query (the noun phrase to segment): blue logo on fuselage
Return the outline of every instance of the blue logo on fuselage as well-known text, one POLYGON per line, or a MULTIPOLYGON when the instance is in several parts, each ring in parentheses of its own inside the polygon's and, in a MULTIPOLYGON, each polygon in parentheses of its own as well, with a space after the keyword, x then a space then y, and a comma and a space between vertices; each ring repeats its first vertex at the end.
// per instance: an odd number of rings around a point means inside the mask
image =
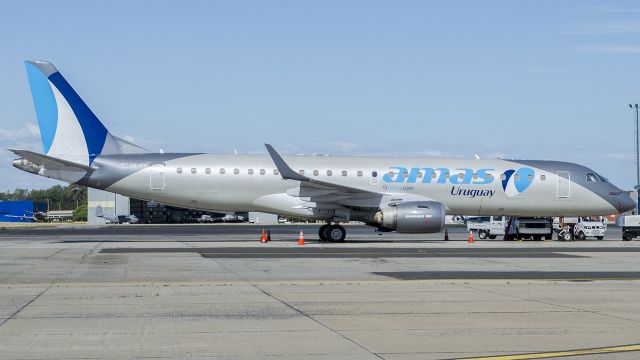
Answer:
POLYGON ((383 181, 389 183, 414 183, 418 182, 419 177, 422 177, 420 183, 430 183, 445 184, 447 183, 459 185, 465 184, 482 185, 492 183, 495 178, 488 172, 496 170, 489 168, 484 168, 475 170, 470 168, 458 168, 454 169, 457 173, 452 175, 449 169, 441 167, 439 168, 411 168, 392 166, 390 171, 383 176, 383 181))
MULTIPOLYGON (((458 196, 465 196, 473 198, 478 197, 492 197, 496 191, 479 188, 469 187, 462 187, 459 185, 485 185, 493 183, 496 177, 490 173, 497 171, 492 168, 470 169, 472 168, 456 168, 452 170, 443 167, 433 168, 426 167, 422 168, 417 167, 411 168, 396 166, 391 166, 389 172, 383 175, 383 181, 387 183, 395 183, 452 184, 451 195, 458 196)), ((533 169, 529 168, 521 168, 517 170, 508 169, 502 174, 502 178, 501 184, 505 194, 511 197, 523 192, 533 181, 535 173, 533 169)))

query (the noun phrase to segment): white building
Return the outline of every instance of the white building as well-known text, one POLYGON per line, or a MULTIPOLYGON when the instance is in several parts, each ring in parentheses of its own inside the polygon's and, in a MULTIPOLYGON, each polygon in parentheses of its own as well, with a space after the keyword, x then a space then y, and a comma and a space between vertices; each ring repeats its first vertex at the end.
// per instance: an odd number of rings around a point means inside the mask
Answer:
POLYGON ((88 207, 87 220, 89 224, 105 224, 107 220, 95 216, 97 206, 101 206, 104 214, 113 216, 122 215, 127 215, 131 214, 130 209, 130 199, 129 197, 101 190, 89 188, 88 191, 88 207))

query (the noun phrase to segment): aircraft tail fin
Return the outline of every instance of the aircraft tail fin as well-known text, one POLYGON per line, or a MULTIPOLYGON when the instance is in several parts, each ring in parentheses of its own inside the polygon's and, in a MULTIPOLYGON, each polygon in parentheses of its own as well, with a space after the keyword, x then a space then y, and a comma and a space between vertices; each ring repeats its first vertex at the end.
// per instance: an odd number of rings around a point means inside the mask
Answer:
POLYGON ((26 61, 25 64, 41 135, 45 155, 89 166, 99 154, 141 153, 149 152, 145 149, 112 135, 50 61, 26 61))

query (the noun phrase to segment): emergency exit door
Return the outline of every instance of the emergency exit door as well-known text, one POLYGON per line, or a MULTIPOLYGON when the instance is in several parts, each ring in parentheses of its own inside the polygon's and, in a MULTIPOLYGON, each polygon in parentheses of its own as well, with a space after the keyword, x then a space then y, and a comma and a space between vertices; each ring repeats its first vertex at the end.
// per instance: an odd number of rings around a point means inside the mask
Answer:
POLYGON ((566 171, 557 171, 557 198, 568 198, 570 195, 570 173, 566 171))
POLYGON ((154 164, 149 167, 149 189, 155 191, 159 191, 164 190, 165 186, 165 164, 154 164))

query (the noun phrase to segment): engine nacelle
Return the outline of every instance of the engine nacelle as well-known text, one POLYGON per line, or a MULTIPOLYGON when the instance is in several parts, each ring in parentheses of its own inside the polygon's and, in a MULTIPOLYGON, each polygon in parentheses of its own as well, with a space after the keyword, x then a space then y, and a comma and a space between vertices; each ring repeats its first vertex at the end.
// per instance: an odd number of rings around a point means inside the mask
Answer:
POLYGON ((12 161, 12 165, 17 168, 24 171, 35 174, 39 174, 41 167, 25 159, 21 158, 12 161))
POLYGON ((442 231, 444 227, 445 217, 446 213, 443 204, 435 201, 426 201, 424 202, 412 202, 400 203, 395 206, 385 208, 378 212, 374 216, 374 222, 380 226, 387 229, 394 230, 399 233, 433 233, 442 231))

